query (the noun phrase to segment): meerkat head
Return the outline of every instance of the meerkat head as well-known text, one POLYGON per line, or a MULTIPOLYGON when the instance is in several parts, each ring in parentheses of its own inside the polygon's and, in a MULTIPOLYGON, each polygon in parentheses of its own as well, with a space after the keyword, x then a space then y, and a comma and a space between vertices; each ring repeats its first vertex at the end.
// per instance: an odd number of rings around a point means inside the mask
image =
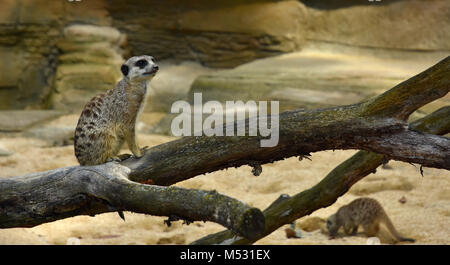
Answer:
POLYGON ((330 236, 335 236, 337 233, 340 227, 339 221, 336 214, 332 214, 327 220, 327 228, 330 234, 330 236))
POLYGON ((128 59, 121 67, 121 71, 125 78, 131 81, 150 81, 155 75, 159 68, 152 56, 143 55, 141 56, 135 56, 128 59))

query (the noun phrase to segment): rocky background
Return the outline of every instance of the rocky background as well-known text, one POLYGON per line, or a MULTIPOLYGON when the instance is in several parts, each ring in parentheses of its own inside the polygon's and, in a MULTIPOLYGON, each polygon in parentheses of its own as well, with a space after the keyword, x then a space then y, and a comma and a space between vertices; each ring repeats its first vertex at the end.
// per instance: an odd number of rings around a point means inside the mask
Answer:
MULTIPOLYGON (((185 0, 83 0, 79 1, 57 0, 0 0, 0 178, 77 164, 73 152, 73 132, 81 109, 94 95, 112 87, 121 77, 120 66, 131 55, 149 54, 156 57, 160 70, 152 82, 152 88, 148 103, 138 125, 139 137, 144 145, 160 144, 174 138, 155 134, 170 134, 170 123, 175 114, 169 114, 173 101, 182 99, 192 102, 193 92, 203 92, 203 101, 250 100, 279 100, 281 111, 299 108, 317 108, 356 103, 383 92, 445 58, 450 52, 450 0, 384 0, 377 2, 362 0, 185 0)), ((394 163, 394 169, 382 169, 380 173, 361 182, 339 201, 340 206, 356 196, 373 195, 390 208, 396 220, 410 222, 407 232, 419 237, 419 243, 448 243, 449 189, 447 171, 431 170, 429 178, 411 178, 418 170, 402 163, 394 163), (432 216, 436 222, 420 222, 417 215, 432 216), (408 208, 398 201, 400 195, 408 197, 408 208)), ((134 215, 135 220, 119 226, 115 213, 98 217, 76 217, 28 229, 8 229, 0 231, 0 243, 39 243, 64 244, 68 236, 91 238, 87 243, 188 243, 196 238, 221 229, 213 224, 181 229, 190 235, 186 238, 178 229, 164 227, 160 218, 134 215), (110 231, 94 228, 105 223, 121 228, 120 235, 110 231), (77 222, 87 227, 69 230, 77 222), (34 232, 41 239, 29 239, 34 232), (63 232, 54 234, 56 228, 63 232)), ((246 169, 218 172, 181 183, 190 188, 214 189, 264 208, 281 193, 295 193, 312 185, 353 151, 318 153, 315 163, 298 169, 296 159, 265 166, 273 179, 252 179, 246 169), (239 188, 229 186, 228 177, 242 184, 239 188), (286 178, 287 182, 280 182, 279 178, 286 178)), ((448 95, 414 112, 412 119, 420 117, 450 103, 448 95)), ((283 228, 275 233, 276 240, 264 239, 259 243, 286 244, 283 228)), ((304 243, 331 243, 318 230, 317 235, 304 243)), ((335 205, 319 213, 320 220, 336 209, 335 205)), ((364 238, 334 243, 365 243, 364 238)))
MULTIPOLYGON (((128 56, 138 54, 152 54, 158 61, 170 59, 177 63, 193 60, 203 66, 217 68, 232 68, 258 59, 301 50, 311 46, 336 45, 340 48, 362 50, 367 53, 402 59, 406 57, 418 60, 437 52, 449 53, 450 47, 450 2, 443 0, 425 0, 383 1, 377 3, 356 0, 350 1, 327 0, 321 1, 238 0, 234 1, 214 0, 179 1, 175 0, 158 1, 118 0, 114 1, 100 0, 91 1, 1 0, 0 7, 0 109, 43 109, 53 108, 66 109, 81 108, 85 99, 101 90, 111 87, 121 76, 116 67, 128 56), (414 52, 410 54, 401 51, 414 52)), ((166 88, 167 93, 178 88, 166 88)), ((310 67, 300 62, 299 67, 310 67)), ((269 66, 278 67, 272 61, 269 66)), ((240 90, 249 90, 247 86, 240 90)))

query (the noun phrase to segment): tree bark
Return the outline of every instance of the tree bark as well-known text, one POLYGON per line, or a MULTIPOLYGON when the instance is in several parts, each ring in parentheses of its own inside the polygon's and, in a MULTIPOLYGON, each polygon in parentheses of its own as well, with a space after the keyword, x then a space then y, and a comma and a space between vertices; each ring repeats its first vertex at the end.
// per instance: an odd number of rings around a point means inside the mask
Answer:
POLYGON ((272 148, 259 147, 262 137, 245 137, 241 136, 227 137, 186 137, 152 148, 140 159, 129 159, 121 163, 131 169, 130 180, 167 186, 199 175, 231 167, 237 167, 248 164, 252 166, 273 162, 289 157, 307 155, 312 152, 335 149, 360 149, 385 154, 396 160, 420 164, 431 167, 450 169, 450 140, 446 138, 422 133, 416 133, 408 130, 406 120, 410 113, 428 103, 446 95, 450 89, 450 56, 425 71, 405 81, 388 91, 368 101, 354 105, 314 110, 299 110, 281 113, 279 119, 279 144, 272 148))
POLYGON ((107 212, 128 210, 140 213, 168 216, 172 219, 182 218, 189 221, 200 220, 220 223, 234 232, 225 236, 241 235, 252 242, 283 223, 330 204, 358 180, 358 176, 371 173, 365 163, 371 163, 374 167, 378 162, 361 154, 343 166, 342 172, 351 172, 350 177, 342 177, 342 173, 334 173, 316 186, 289 199, 282 197, 265 211, 266 222, 261 211, 229 197, 213 192, 185 189, 174 187, 162 187, 206 173, 222 169, 249 164, 255 168, 254 173, 258 173, 261 164, 272 162, 292 156, 304 156, 312 152, 334 149, 358 149, 376 152, 386 156, 380 159, 394 159, 439 168, 450 169, 450 139, 412 130, 405 121, 410 113, 422 106, 447 94, 450 88, 450 56, 436 65, 375 98, 359 104, 316 110, 297 110, 280 114, 279 143, 276 147, 264 148, 260 146, 261 136, 209 137, 186 137, 151 148, 139 159, 131 158, 121 162, 87 167, 70 167, 18 177, 0 179, 0 227, 27 227, 72 216, 85 214, 92 215, 107 212), (358 170, 364 172, 356 174, 358 170))
POLYGON ((255 238, 264 230, 264 217, 260 210, 248 206, 242 202, 213 191, 192 190, 175 187, 166 187, 141 184, 127 180, 129 169, 114 162, 102 165, 86 167, 70 167, 29 175, 0 179, 0 228, 19 227, 29 227, 56 220, 79 215, 91 215, 122 210, 126 210, 135 212, 160 216, 169 216, 169 221, 180 219, 188 221, 210 221, 218 223, 248 238, 255 238))
MULTIPOLYGON (((375 173, 377 167, 389 160, 387 156, 371 152, 364 151, 360 151, 339 165, 334 169, 320 182, 312 188, 299 193, 291 197, 284 195, 281 196, 275 201, 263 212, 266 219, 266 225, 265 232, 260 236, 262 238, 268 235, 283 225, 288 224, 321 208, 327 207, 333 204, 338 198, 346 193, 355 183, 371 173, 375 173)), ((450 107, 448 106, 440 109, 415 122, 411 123, 410 127, 415 130, 420 130, 431 133, 442 135, 450 133, 450 107)), ((257 241, 258 239, 251 240, 240 237, 229 231, 222 231, 202 238, 192 243, 196 245, 215 244, 251 244, 257 241)))

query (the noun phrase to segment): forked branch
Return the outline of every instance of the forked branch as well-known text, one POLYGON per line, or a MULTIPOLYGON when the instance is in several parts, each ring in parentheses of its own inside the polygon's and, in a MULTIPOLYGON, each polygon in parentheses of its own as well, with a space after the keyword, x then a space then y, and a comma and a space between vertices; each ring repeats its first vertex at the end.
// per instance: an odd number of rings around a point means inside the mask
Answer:
POLYGON ((446 95, 450 89, 450 56, 429 69, 401 83, 390 90, 366 102, 354 105, 314 110, 300 110, 281 113, 279 119, 279 144, 271 148, 260 147, 261 137, 209 137, 203 136, 183 138, 151 148, 141 159, 127 159, 122 164, 131 169, 130 179, 142 183, 150 182, 159 185, 170 185, 203 174, 231 167, 237 167, 248 164, 265 164, 293 156, 306 155, 312 152, 339 149, 357 149, 371 151, 386 155, 393 159, 437 168, 450 169, 450 139, 423 133, 416 133, 409 130, 406 120, 410 113, 428 103, 446 95))
MULTIPOLYGON (((400 84, 383 94, 369 101, 354 105, 315 110, 300 110, 282 113, 279 118, 279 143, 276 147, 266 148, 260 146, 261 137, 186 137, 151 148, 139 159, 130 158, 122 162, 88 167, 70 167, 18 177, 0 179, 0 227, 28 227, 76 215, 90 215, 121 210, 185 219, 189 221, 201 220, 220 223, 234 232, 224 232, 225 238, 230 238, 237 234, 247 238, 252 242, 273 231, 281 223, 291 222, 297 218, 332 203, 360 178, 370 173, 385 159, 394 159, 437 168, 450 169, 450 142, 448 138, 411 130, 406 123, 407 117, 416 109, 448 93, 450 86, 450 56, 426 71, 400 84), (289 199, 281 199, 268 208, 264 213, 232 198, 213 192, 140 184, 136 182, 167 186, 206 173, 247 164, 259 169, 259 165, 294 156, 303 156, 313 152, 333 149, 356 149, 367 150, 359 153, 337 171, 328 176, 316 186, 289 199), (374 158, 366 151, 372 151, 381 154, 374 158)), ((224 242, 213 235, 214 240, 201 242, 224 242)), ((434 132, 421 123, 423 131, 434 132)))
MULTIPOLYGON (((345 194, 355 183, 370 174, 375 172, 378 166, 387 162, 389 158, 381 154, 364 151, 360 151, 339 165, 334 169, 320 182, 312 188, 299 193, 291 197, 284 195, 274 202, 263 212, 266 219, 266 228, 261 238, 265 237, 283 225, 291 223, 297 219, 310 214, 318 209, 330 206, 341 196, 345 194)), ((450 107, 446 106, 423 118, 414 122, 409 126, 413 129, 441 135, 450 133, 450 107)), ((256 239, 251 240, 240 237, 230 231, 224 231, 209 235, 194 242, 191 244, 251 244, 258 240, 256 239)))

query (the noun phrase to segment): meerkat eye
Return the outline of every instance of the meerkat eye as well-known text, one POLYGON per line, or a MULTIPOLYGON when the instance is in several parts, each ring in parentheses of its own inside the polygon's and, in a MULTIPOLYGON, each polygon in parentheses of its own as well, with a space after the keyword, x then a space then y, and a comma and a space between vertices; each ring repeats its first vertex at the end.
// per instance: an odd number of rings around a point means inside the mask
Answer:
POLYGON ((153 63, 155 63, 155 59, 152 57, 151 59, 153 63))
POLYGON ((136 66, 142 69, 146 66, 148 65, 148 61, 147 61, 143 59, 139 60, 135 63, 135 67, 136 66))

